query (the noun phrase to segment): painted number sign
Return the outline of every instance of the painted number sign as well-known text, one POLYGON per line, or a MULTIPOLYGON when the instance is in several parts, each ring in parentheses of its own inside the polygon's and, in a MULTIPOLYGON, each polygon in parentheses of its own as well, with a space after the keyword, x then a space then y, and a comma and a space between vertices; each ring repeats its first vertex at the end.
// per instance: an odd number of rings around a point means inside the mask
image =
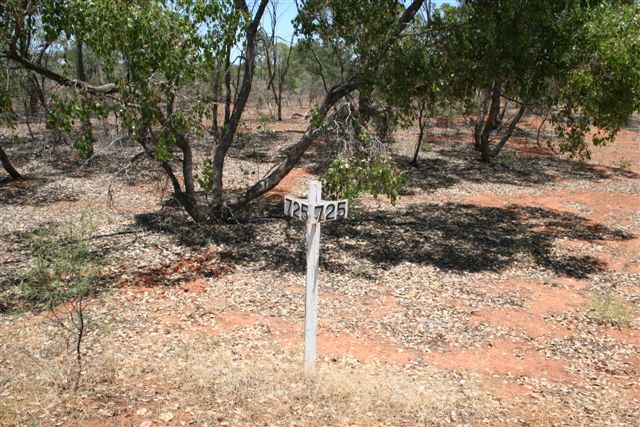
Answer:
MULTIPOLYGON (((347 218, 348 214, 348 200, 330 201, 321 200, 314 208, 315 214, 311 220, 315 222, 325 222, 338 220, 347 218)), ((285 215, 305 221, 309 218, 309 204, 307 200, 290 197, 286 196, 284 200, 284 211, 285 215)))

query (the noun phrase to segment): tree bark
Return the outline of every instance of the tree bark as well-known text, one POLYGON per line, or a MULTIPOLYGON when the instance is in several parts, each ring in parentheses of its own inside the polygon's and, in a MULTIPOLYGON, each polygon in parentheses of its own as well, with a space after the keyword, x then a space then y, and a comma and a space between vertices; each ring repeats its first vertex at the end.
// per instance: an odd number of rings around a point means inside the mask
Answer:
POLYGON ((420 102, 418 119, 419 133, 414 154, 412 161, 412 165, 417 166, 418 162, 418 158, 422 142, 424 137, 424 133, 426 126, 427 120, 426 122, 425 114, 426 110, 426 106, 425 102, 420 102))
POLYGON ((300 160, 302 156, 315 139, 320 128, 318 124, 322 123, 332 107, 343 98, 355 90, 357 86, 357 82, 355 76, 352 79, 331 89, 317 113, 311 120, 312 122, 300 140, 289 150, 286 157, 271 173, 248 189, 244 194, 237 195, 229 200, 227 206, 241 206, 262 195, 274 188, 293 168, 300 160))
POLYGON ((502 137, 500 141, 492 151, 491 156, 494 157, 498 155, 508 140, 511 136, 517 124, 525 113, 526 109, 525 105, 521 105, 521 106, 516 114, 512 119, 509 124, 505 133, 502 137))
MULTIPOLYGON (((29 101, 28 106, 28 111, 24 112, 28 115, 34 116, 38 113, 39 107, 40 98, 38 94, 38 89, 35 85, 33 79, 29 79, 26 85, 26 88, 28 92, 29 101)), ((30 73, 31 77, 34 75, 30 73)))
POLYGON ((19 172, 14 168, 5 152, 1 146, 0 147, 0 162, 5 170, 11 177, 12 179, 16 180, 21 179, 23 178, 19 172))
POLYGON ((481 136, 482 130, 484 126, 484 122, 487 112, 488 108, 488 104, 490 97, 491 89, 484 89, 481 91, 482 97, 478 111, 478 115, 474 127, 474 147, 476 151, 481 151, 481 136))
MULTIPOLYGON (((176 144, 181 149, 183 156, 182 168, 183 178, 185 182, 185 188, 184 191, 179 181, 170 164, 166 161, 159 161, 160 165, 171 182, 175 198, 188 215, 197 222, 203 222, 205 218, 203 211, 198 205, 195 195, 192 172, 193 160, 190 146, 184 138, 172 128, 169 128, 177 140, 176 144)), ((153 141, 157 139, 153 132, 149 126, 145 126, 136 141, 143 147, 144 151, 149 158, 158 161, 152 150, 148 147, 148 142, 153 141)), ((163 116, 162 121, 165 126, 169 126, 163 116)))
MULTIPOLYGON (((256 36, 259 24, 269 0, 261 0, 253 20, 246 30, 246 43, 244 69, 241 86, 238 92, 233 112, 230 117, 226 130, 215 150, 213 158, 214 184, 212 195, 213 197, 213 204, 216 205, 221 201, 223 188, 223 172, 226 155, 233 141, 251 90, 253 80, 256 36)), ((248 8, 244 0, 238 0, 237 5, 239 9, 248 13, 248 8)))
POLYGON ((42 85, 38 80, 36 73, 30 73, 30 79, 32 82, 33 89, 35 92, 39 102, 45 112, 48 112, 48 107, 46 101, 44 90, 44 78, 42 85))
POLYGON ((480 137, 481 160, 488 163, 491 159, 490 140, 491 133, 497 128, 499 120, 501 96, 501 83, 496 81, 493 85, 491 93, 491 102, 487 119, 484 124, 480 137))
POLYGON ((220 139, 220 132, 218 120, 218 112, 220 101, 221 84, 220 79, 220 75, 221 71, 219 67, 215 72, 215 75, 212 88, 212 96, 213 100, 212 105, 212 123, 211 132, 216 142, 220 139))
POLYGON ((283 93, 287 74, 289 70, 292 51, 293 51, 293 36, 292 36, 289 47, 286 60, 283 68, 281 68, 278 77, 278 100, 279 98, 278 107, 278 121, 282 121, 282 113, 283 93))
POLYGON ((82 40, 76 40, 76 78, 82 81, 86 81, 86 78, 84 62, 83 48, 83 44, 82 40))
POLYGON ((358 112, 360 121, 364 126, 370 121, 371 117, 371 112, 372 108, 371 101, 367 94, 360 92, 358 99, 358 112))
POLYGON ((229 123, 231 115, 231 105, 232 101, 231 84, 231 46, 227 46, 225 54, 225 73, 224 77, 225 95, 224 120, 224 124, 226 127, 229 123))
MULTIPOLYGON (((89 146, 82 150, 82 154, 87 158, 94 156, 94 136, 90 117, 88 115, 82 118, 81 125, 83 134, 86 139, 89 146)), ((83 46, 83 41, 78 39, 76 42, 76 76, 79 81, 86 81, 86 76, 84 63, 83 46)))

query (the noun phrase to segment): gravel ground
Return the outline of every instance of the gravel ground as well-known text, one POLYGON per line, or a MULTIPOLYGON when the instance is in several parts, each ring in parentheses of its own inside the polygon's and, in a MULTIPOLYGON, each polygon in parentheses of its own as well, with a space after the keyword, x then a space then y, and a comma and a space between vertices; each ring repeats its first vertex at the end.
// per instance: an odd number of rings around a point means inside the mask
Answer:
MULTIPOLYGON (((315 409, 287 400, 283 384, 270 384, 274 391, 258 399, 253 393, 263 388, 262 377, 237 363, 298 366, 304 310, 304 226, 281 217, 279 200, 254 203, 251 212, 237 213, 236 222, 197 226, 168 204, 168 184, 154 164, 146 161, 126 167, 137 147, 112 143, 116 135, 105 136, 92 162, 82 163, 64 147, 51 147, 38 153, 39 144, 29 143, 10 148, 9 153, 29 181, 0 184, 0 335, 0 424, 150 425, 158 424, 409 424, 637 425, 640 405, 640 279, 639 218, 640 184, 638 163, 625 170, 614 165, 640 151, 634 131, 587 163, 528 151, 525 142, 514 143, 507 159, 491 165, 478 163, 463 134, 434 128, 437 139, 416 168, 408 166, 414 134, 400 131, 391 149, 410 182, 395 207, 381 199, 363 198, 351 219, 323 227, 319 311, 319 350, 322 369, 401 383, 422 378, 446 388, 425 417, 419 405, 394 407, 384 412, 374 403, 364 412, 330 401, 315 409), (87 338, 85 356, 90 369, 78 395, 65 390, 64 381, 39 378, 40 395, 24 386, 32 366, 57 360, 55 333, 41 314, 21 313, 20 278, 33 264, 28 238, 35 229, 82 219, 93 222, 91 245, 103 259, 99 294, 92 298, 87 309, 96 325, 87 338), (602 325, 589 306, 594 296, 606 294, 631 306, 630 326, 619 328, 602 325), (208 366, 197 354, 223 351, 219 364, 244 373, 242 386, 223 372, 207 386, 185 382, 185 374, 198 384, 197 362, 208 366), (16 351, 35 356, 10 357, 16 351), (49 398, 56 406, 42 404, 49 398)), ((267 172, 304 124, 292 120, 271 126, 251 144, 233 152, 228 165, 228 187, 237 188, 267 172)), ((293 193, 304 194, 307 180, 326 166, 325 146, 319 143, 301 166, 305 170, 288 183, 293 193)))

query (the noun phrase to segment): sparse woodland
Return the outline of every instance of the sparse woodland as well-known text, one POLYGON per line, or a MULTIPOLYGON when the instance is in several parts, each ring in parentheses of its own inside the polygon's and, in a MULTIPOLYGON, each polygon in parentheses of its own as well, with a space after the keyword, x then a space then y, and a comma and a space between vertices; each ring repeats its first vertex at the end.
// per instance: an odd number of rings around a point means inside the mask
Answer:
POLYGON ((640 3, 632 0, 465 0, 445 2, 425 0, 5 0, 0 8, 0 425, 562 425, 636 425, 640 416, 640 146, 640 3), (322 181, 324 198, 350 199, 350 219, 323 227, 320 290, 319 368, 315 377, 304 374, 299 363, 304 303, 304 227, 282 216, 282 195, 302 196, 311 178, 322 181))

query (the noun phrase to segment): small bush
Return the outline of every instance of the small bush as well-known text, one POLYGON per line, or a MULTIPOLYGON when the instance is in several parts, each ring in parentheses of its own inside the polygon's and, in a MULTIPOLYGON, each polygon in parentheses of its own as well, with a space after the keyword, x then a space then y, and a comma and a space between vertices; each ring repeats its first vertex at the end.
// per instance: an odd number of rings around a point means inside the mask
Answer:
POLYGON ((632 161, 631 161, 627 159, 624 159, 617 161, 614 165, 619 168, 622 169, 628 169, 633 165, 632 161))
POLYGON ((591 299, 588 305, 588 316, 601 325, 619 327, 628 327, 631 323, 634 313, 634 307, 626 301, 616 299, 609 293, 602 295, 594 295, 591 299))
POLYGON ((65 301, 89 295, 99 272, 96 257, 88 244, 86 230, 92 227, 81 219, 79 223, 68 223, 61 226, 37 229, 31 236, 29 242, 33 257, 33 264, 29 271, 22 276, 20 281, 22 295, 28 302, 48 308, 54 307, 65 301))
POLYGON ((423 141, 420 146, 420 150, 424 152, 431 152, 433 149, 433 144, 425 141, 423 141))
POLYGON ((516 163, 517 159, 517 157, 515 154, 507 152, 500 156, 499 162, 502 167, 509 169, 513 168, 516 163))

